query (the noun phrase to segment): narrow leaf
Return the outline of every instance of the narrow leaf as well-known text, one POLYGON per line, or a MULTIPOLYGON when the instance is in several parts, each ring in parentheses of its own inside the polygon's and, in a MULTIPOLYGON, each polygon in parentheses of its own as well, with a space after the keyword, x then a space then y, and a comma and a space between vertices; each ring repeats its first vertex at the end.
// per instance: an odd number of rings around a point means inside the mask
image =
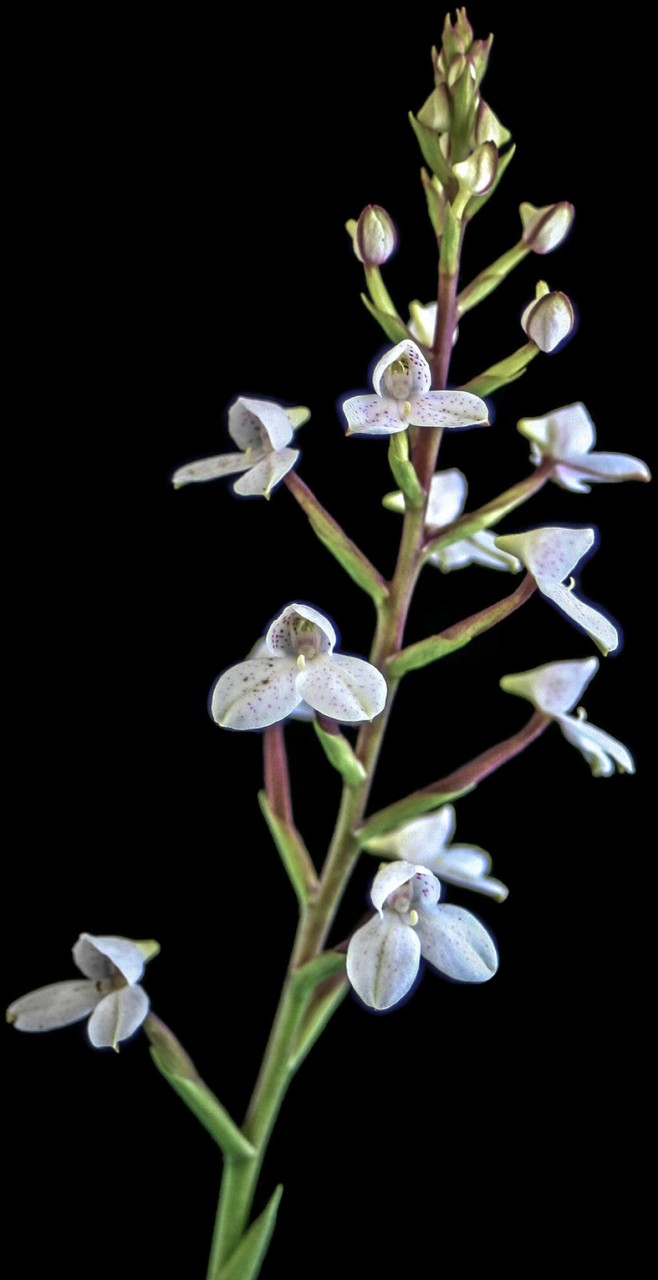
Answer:
POLYGON ((377 307, 365 294, 361 294, 361 299, 369 312, 377 321, 390 341, 396 344, 401 341, 410 339, 410 335, 406 325, 397 314, 391 314, 377 307))
POLYGON ((255 1280, 259 1273, 275 1227, 278 1208, 283 1190, 282 1185, 278 1185, 266 1207, 260 1215, 250 1226, 232 1255, 217 1273, 216 1280, 255 1280))
POLYGON ((329 762, 343 778, 347 786, 357 786, 364 782, 367 776, 366 770, 355 754, 351 745, 342 733, 329 733, 318 722, 317 717, 313 722, 314 729, 329 762))
POLYGON ((319 887, 318 877, 311 858, 301 837, 294 826, 277 817, 272 811, 265 790, 259 792, 258 799, 269 830, 288 876, 301 906, 305 907, 315 896, 319 887))
POLYGON ((495 364, 481 374, 465 383, 458 389, 468 391, 481 396, 491 395, 495 390, 516 380, 524 373, 528 365, 540 351, 534 342, 528 342, 507 358, 495 364))
POLYGON ((506 598, 439 633, 404 649, 390 659, 386 666, 389 677, 397 678, 412 670, 425 666, 460 648, 516 611, 536 591, 536 583, 532 575, 526 574, 518 588, 506 598))
POLYGON ((342 566, 349 575, 373 600, 377 606, 383 604, 389 594, 386 582, 362 552, 347 536, 339 525, 329 514, 296 473, 290 472, 284 482, 307 516, 316 535, 342 566))
POLYGON ((212 1092, 202 1081, 196 1082, 173 1073, 167 1067, 155 1048, 151 1047, 150 1054, 156 1066, 166 1080, 198 1120, 206 1129, 223 1152, 227 1160, 242 1160, 254 1158, 257 1154, 255 1148, 249 1143, 231 1117, 212 1092))
POLYGON ((406 506, 412 509, 421 509, 425 501, 425 494, 419 481, 413 464, 409 458, 408 436, 407 432, 398 432, 390 437, 388 456, 389 465, 394 478, 398 484, 406 502, 406 506))

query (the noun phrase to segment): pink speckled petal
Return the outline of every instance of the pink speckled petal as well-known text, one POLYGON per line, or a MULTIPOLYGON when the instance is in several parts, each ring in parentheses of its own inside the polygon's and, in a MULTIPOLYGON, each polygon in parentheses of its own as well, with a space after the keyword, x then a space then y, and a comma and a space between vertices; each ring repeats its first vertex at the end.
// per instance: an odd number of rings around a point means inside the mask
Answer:
POLYGON ((498 969, 498 955, 493 939, 478 919, 466 910, 453 904, 438 903, 420 911, 417 927, 423 957, 442 973, 455 980, 463 982, 483 982, 489 980, 498 969))
POLYGON ((487 406, 481 398, 471 393, 459 391, 431 391, 411 399, 411 410, 408 417, 409 424, 433 428, 455 428, 482 425, 487 425, 489 421, 487 406))
POLYGON ((381 712, 386 702, 387 690, 385 679, 376 668, 364 660, 349 656, 332 654, 311 659, 298 675, 297 686, 298 694, 316 710, 340 722, 353 723, 372 719, 381 712))
POLYGON ((528 671, 504 676, 499 683, 504 691, 528 699, 538 710, 551 717, 558 717, 572 710, 581 697, 599 667, 599 658, 593 657, 586 659, 549 663, 528 671))
POLYGON ((299 457, 299 451, 288 448, 283 448, 275 451, 268 453, 234 484, 233 488, 235 493, 244 496, 261 496, 268 498, 274 488, 294 466, 299 457))
POLYGON ((363 1002, 370 1007, 381 1010, 390 1008, 406 995, 417 976, 420 959, 420 943, 416 930, 410 926, 393 910, 381 917, 376 916, 353 935, 348 946, 346 965, 348 979, 363 1002))
POLYGON ((211 715, 223 727, 239 730, 250 730, 262 728, 282 720, 294 710, 301 698, 296 688, 297 667, 294 659, 273 657, 251 659, 230 668, 220 676, 213 689, 211 701, 211 715))
POLYGON ((293 426, 284 409, 274 402, 252 398, 240 397, 229 407, 228 422, 229 435, 243 449, 258 449, 269 444, 270 449, 277 450, 288 444, 293 436, 293 426))

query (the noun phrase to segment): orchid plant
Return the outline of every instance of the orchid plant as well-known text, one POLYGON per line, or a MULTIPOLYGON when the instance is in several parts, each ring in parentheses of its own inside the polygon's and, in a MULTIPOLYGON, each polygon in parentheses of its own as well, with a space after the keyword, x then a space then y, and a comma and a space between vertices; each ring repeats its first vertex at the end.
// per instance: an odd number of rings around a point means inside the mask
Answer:
POLYGON ((43 1032, 88 1018, 88 1037, 94 1048, 114 1050, 140 1030, 148 1039, 154 1065, 222 1152, 224 1172, 206 1280, 256 1280, 276 1224, 281 1188, 268 1189, 265 1209, 252 1213, 265 1153, 284 1098, 300 1067, 349 992, 367 1012, 395 1010, 412 992, 427 961, 426 985, 441 975, 460 985, 495 982, 500 958, 495 938, 476 912, 450 900, 454 889, 504 903, 509 889, 492 874, 492 857, 479 845, 455 844, 456 803, 556 724, 598 777, 635 772, 627 747, 587 720, 579 699, 600 666, 598 657, 553 660, 518 674, 499 674, 501 689, 531 702, 532 713, 516 732, 441 777, 418 775, 418 788, 373 809, 371 794, 395 699, 407 673, 432 665, 496 627, 538 592, 564 615, 566 649, 571 622, 606 656, 618 646, 618 631, 606 614, 580 597, 573 577, 596 544, 593 526, 535 525, 524 516, 504 534, 498 526, 550 482, 574 494, 588 494, 591 484, 649 480, 647 465, 630 455, 596 451, 596 428, 579 401, 518 420, 518 430, 530 444, 531 474, 477 508, 467 510, 468 480, 464 471, 437 467, 443 431, 458 433, 467 473, 476 470, 479 429, 500 430, 492 410, 496 392, 517 380, 540 354, 555 354, 574 329, 574 309, 566 294, 541 281, 521 312, 518 349, 454 387, 450 374, 453 345, 466 341, 469 311, 484 302, 527 256, 552 254, 570 232, 574 211, 569 201, 520 208, 521 234, 511 248, 465 285, 460 278, 464 239, 479 232, 481 213, 495 193, 513 156, 509 133, 481 94, 493 38, 475 39, 464 8, 445 19, 440 47, 431 54, 435 84, 411 122, 423 158, 422 183, 438 255, 436 297, 429 302, 396 303, 382 273, 398 244, 390 213, 372 203, 346 225, 365 285, 364 305, 385 336, 385 348, 364 353, 363 392, 345 396, 339 410, 348 453, 353 437, 373 437, 372 447, 386 451, 395 490, 378 497, 401 521, 397 561, 389 576, 376 566, 301 477, 296 433, 311 418, 311 409, 239 394, 228 410, 228 434, 236 449, 182 464, 171 478, 176 489, 237 475, 232 488, 239 497, 297 502, 317 538, 374 607, 376 620, 369 654, 352 654, 348 612, 340 619, 344 640, 324 610, 321 585, 313 604, 298 598, 292 561, 288 597, 257 640, 240 632, 239 609, 231 617, 237 652, 221 642, 208 709, 219 730, 234 733, 238 761, 244 732, 262 734, 264 780, 258 798, 265 823, 297 901, 298 925, 272 1030, 245 1118, 239 1123, 206 1081, 176 1034, 152 1008, 141 984, 145 963, 157 954, 158 943, 82 933, 72 950, 81 977, 52 983, 13 1001, 6 1018, 18 1031, 43 1032), (407 625, 417 583, 426 565, 443 573, 479 565, 519 577, 515 590, 441 631, 408 641, 407 625), (322 862, 313 855, 297 825, 286 741, 291 718, 318 741, 341 787, 332 838, 322 862), (367 904, 345 897, 355 868, 361 859, 373 869, 367 904), (336 915, 354 905, 349 935, 336 936, 336 915), (364 367, 375 356, 369 388, 364 367))

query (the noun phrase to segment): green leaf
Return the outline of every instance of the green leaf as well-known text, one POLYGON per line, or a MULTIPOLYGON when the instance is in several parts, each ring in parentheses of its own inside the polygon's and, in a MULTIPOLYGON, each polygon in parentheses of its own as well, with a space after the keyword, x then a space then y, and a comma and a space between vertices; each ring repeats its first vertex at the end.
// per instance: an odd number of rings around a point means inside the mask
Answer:
POLYGON ((162 1058, 155 1048, 151 1046, 150 1053, 155 1065, 170 1085, 212 1137, 223 1152, 227 1160, 239 1160, 252 1159, 257 1155, 256 1151, 209 1088, 201 1081, 192 1081, 170 1071, 162 1058))
MULTIPOLYGON (((301 1024, 291 1064, 293 1070, 297 1070, 350 989, 350 985, 344 976, 334 975, 333 979, 329 979, 313 1000, 301 1024)), ((345 959, 343 955, 343 968, 345 959)))
POLYGON ((465 287, 457 296, 457 314, 460 318, 495 290, 517 264, 523 261, 531 250, 521 241, 511 249, 502 255, 465 287))
POLYGON ((314 729, 329 762, 343 778, 347 786, 357 786, 364 782, 367 776, 365 768, 357 758, 351 745, 342 733, 329 733, 314 718, 313 725, 314 729))
POLYGON ((472 791, 477 784, 475 782, 458 789, 439 791, 426 790, 415 792, 377 812, 369 818, 360 829, 355 832, 360 845, 365 844, 371 837, 389 832, 402 824, 443 805, 451 802, 472 791))
POLYGON ((266 1207, 260 1215, 250 1226, 232 1255, 216 1274, 215 1280, 255 1280, 259 1273, 275 1227, 278 1208, 283 1190, 282 1185, 278 1185, 266 1207))
POLYGON ((452 198, 457 193, 457 183, 450 167, 441 150, 437 133, 420 123, 413 114, 409 112, 409 119, 420 147, 421 152, 426 163, 447 190, 448 195, 452 198))
POLYGON ((409 449, 408 432, 397 432, 390 437, 388 456, 389 465, 392 473, 399 486, 407 506, 412 509, 421 509, 425 501, 425 494, 419 481, 413 464, 409 458, 409 449))
POLYGON ((366 294, 361 294, 361 299, 369 312, 377 321, 388 338, 395 344, 410 337, 407 327, 397 314, 392 315, 374 305, 366 294))
POLYGON ((330 950, 319 954, 300 967, 292 970, 291 977, 291 982, 294 988, 296 998, 306 995, 327 979, 343 971, 345 967, 345 957, 343 953, 330 950))
POLYGON ((534 342, 528 342, 511 355, 462 385, 459 389, 468 391, 481 396, 486 396, 503 386, 517 380, 525 371, 528 365, 539 353, 539 349, 534 342))
POLYGON ((294 471, 286 477, 286 485, 304 511, 317 537, 338 561, 349 575, 373 600, 376 606, 383 604, 389 593, 387 585, 383 578, 356 545, 344 532, 338 523, 329 514, 311 491, 294 471))
POLYGON ((258 793, 258 800, 269 830, 288 876, 301 906, 305 907, 314 897, 319 887, 318 877, 311 858, 301 837, 295 828, 275 815, 270 806, 266 792, 263 790, 258 793))
POLYGON ((536 589, 536 583, 530 574, 526 574, 516 590, 502 600, 472 615, 442 632, 407 647, 391 658, 387 664, 387 673, 390 677, 397 678, 412 670, 423 667, 462 647, 509 616, 524 603, 536 589))

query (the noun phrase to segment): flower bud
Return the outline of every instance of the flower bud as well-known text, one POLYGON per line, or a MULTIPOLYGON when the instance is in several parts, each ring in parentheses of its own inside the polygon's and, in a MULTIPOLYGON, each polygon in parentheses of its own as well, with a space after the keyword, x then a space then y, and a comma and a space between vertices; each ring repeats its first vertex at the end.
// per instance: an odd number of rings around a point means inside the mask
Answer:
POLYGON ((552 352, 568 335, 572 330, 575 318, 571 302, 563 292, 549 292, 546 282, 538 282, 535 300, 526 307, 521 318, 521 326, 528 337, 542 351, 546 353, 552 352))
POLYGON ((453 172, 457 178, 460 186, 471 195, 483 196, 491 187, 495 179, 498 165, 498 154, 497 149, 493 142, 488 141, 477 147, 467 159, 452 166, 453 172))
POLYGON ((369 205, 364 208, 357 222, 354 243, 356 254, 366 266, 377 266, 386 262, 393 255, 397 241, 397 234, 392 220, 384 208, 377 205, 369 205))
POLYGON ((564 201, 538 209, 528 202, 521 203, 519 210, 523 226, 522 242, 533 252, 540 254, 546 254, 559 246, 566 237, 572 225, 575 210, 571 203, 564 201))

